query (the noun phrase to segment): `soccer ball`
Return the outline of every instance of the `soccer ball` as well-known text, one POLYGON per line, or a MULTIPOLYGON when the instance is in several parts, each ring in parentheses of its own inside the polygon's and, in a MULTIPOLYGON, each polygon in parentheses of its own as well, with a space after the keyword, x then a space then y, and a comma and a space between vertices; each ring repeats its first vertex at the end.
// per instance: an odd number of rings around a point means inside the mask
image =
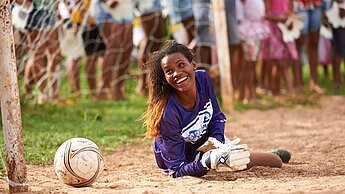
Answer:
POLYGON ((104 165, 104 161, 100 151, 98 147, 95 143, 90 140, 83 138, 73 138, 66 141, 60 146, 56 152, 54 159, 54 164, 55 172, 59 179, 66 184, 71 186, 78 187, 88 186, 95 182, 100 175, 103 169, 104 165))

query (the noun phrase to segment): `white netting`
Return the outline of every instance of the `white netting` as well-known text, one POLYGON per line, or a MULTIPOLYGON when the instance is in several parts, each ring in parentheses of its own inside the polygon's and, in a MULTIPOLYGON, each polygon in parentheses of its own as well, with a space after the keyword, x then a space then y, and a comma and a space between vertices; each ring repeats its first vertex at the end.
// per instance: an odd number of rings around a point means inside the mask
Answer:
POLYGON ((15 30, 16 50, 19 74, 24 78, 21 90, 26 99, 32 99, 39 103, 52 102, 61 102, 62 98, 87 96, 95 100, 121 100, 125 98, 124 83, 125 78, 135 78, 138 83, 136 89, 137 94, 146 94, 145 68, 142 66, 150 55, 161 47, 162 43, 167 39, 175 38, 179 42, 186 44, 195 49, 200 64, 211 64, 210 55, 209 59, 202 61, 202 49, 213 46, 213 38, 205 40, 205 33, 213 35, 212 31, 213 27, 209 1, 149 0, 130 0, 126 1, 104 0, 63 0, 59 1, 39 0, 15 1, 12 6, 13 19, 15 30), (70 93, 61 94, 61 83, 67 79, 70 93), (195 36, 195 31, 200 33, 204 37, 195 36), (86 84, 82 85, 83 79, 86 79, 86 84), (134 68, 138 63, 140 68, 134 68))

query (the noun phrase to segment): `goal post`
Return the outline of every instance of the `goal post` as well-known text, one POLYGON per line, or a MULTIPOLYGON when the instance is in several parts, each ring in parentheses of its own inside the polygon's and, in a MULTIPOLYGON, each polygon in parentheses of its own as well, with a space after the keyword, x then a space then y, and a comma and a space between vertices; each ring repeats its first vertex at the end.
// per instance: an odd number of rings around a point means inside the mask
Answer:
POLYGON ((219 65, 220 76, 221 82, 220 81, 221 92, 222 104, 225 112, 229 113, 233 111, 233 90, 231 80, 230 68, 231 66, 230 61, 230 57, 228 39, 227 26, 224 0, 212 0, 212 7, 213 11, 214 21, 216 36, 216 42, 217 50, 219 65))
POLYGON ((20 105, 18 84, 17 75, 17 70, 15 53, 13 31, 11 18, 10 5, 11 0, 0 0, 0 91, 1 109, 4 137, 5 149, 6 153, 7 173, 10 193, 26 192, 28 191, 26 165, 24 154, 24 145, 22 129, 22 122, 20 105))

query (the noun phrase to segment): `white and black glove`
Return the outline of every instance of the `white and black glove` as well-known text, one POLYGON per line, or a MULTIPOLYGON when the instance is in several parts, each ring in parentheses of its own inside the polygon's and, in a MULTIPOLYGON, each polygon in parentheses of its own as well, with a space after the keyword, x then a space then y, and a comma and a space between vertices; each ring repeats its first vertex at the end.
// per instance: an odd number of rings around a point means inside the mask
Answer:
POLYGON ((208 151, 203 155, 201 161, 202 165, 208 169, 217 170, 221 167, 227 167, 234 171, 241 170, 247 169, 247 165, 250 161, 249 156, 250 158, 250 152, 249 152, 246 144, 238 144, 240 140, 239 138, 232 141, 230 141, 226 144, 223 144, 218 141, 211 138, 211 140, 207 141, 209 146, 210 145, 212 144, 216 148, 208 151))
POLYGON ((207 141, 197 149, 197 150, 205 153, 210 150, 213 149, 219 148, 225 145, 227 146, 231 146, 239 144, 239 143, 241 139, 239 138, 237 138, 231 141, 225 136, 224 144, 219 141, 215 138, 213 137, 209 137, 207 141))

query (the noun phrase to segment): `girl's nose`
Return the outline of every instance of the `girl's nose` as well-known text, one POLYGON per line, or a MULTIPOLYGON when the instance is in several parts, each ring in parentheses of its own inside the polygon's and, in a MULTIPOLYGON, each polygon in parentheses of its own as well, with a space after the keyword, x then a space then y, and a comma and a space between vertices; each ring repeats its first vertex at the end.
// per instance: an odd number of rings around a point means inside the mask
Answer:
POLYGON ((173 76, 173 77, 177 77, 180 73, 178 71, 174 71, 173 76))

